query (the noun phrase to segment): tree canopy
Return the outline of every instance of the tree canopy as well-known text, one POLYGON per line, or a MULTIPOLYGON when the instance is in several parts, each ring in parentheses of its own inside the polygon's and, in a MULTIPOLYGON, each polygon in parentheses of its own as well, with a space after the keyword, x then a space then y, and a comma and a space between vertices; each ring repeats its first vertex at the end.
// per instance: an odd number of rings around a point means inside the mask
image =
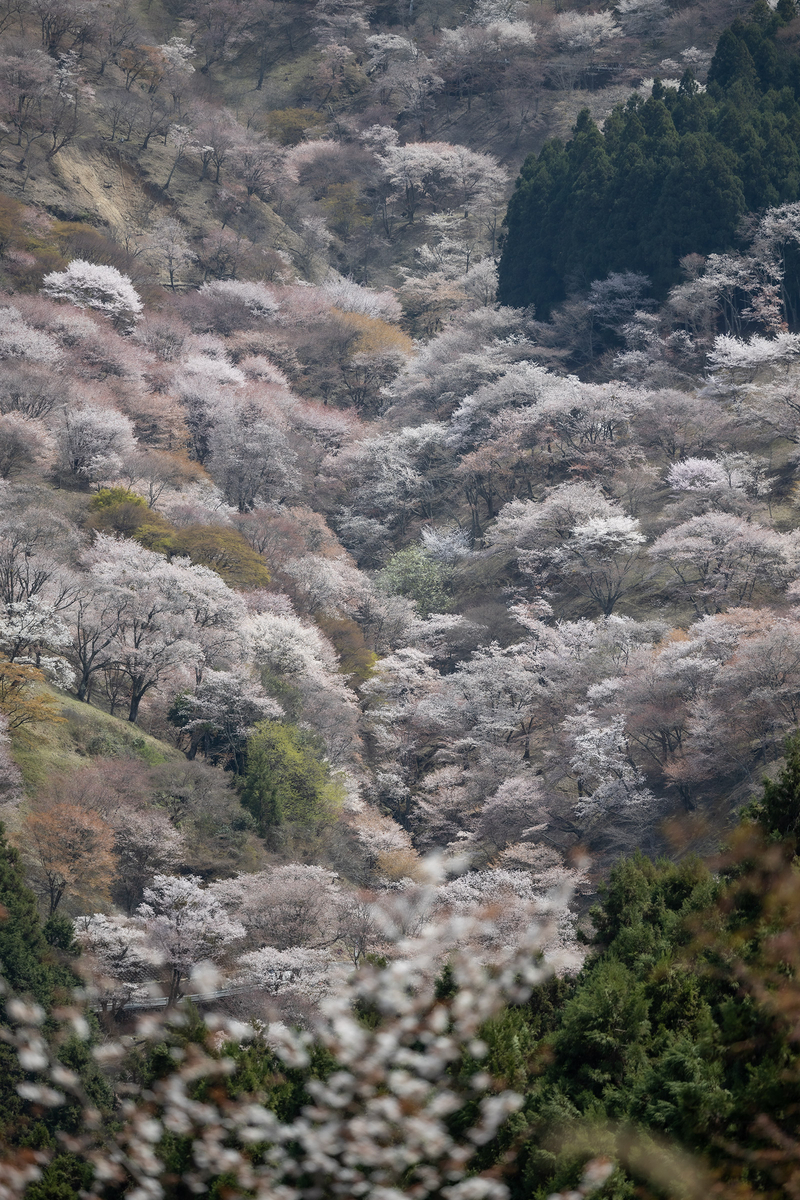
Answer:
POLYGON ((242 802, 259 822, 264 831, 287 822, 306 824, 329 818, 339 805, 339 790, 331 775, 328 764, 320 758, 319 747, 313 735, 294 726, 276 721, 266 721, 259 724, 248 742, 247 765, 242 802))
POLYGON ((800 57, 779 34, 791 18, 786 5, 775 12, 753 9, 749 23, 738 19, 720 37, 709 72, 707 89, 701 88, 687 69, 678 87, 665 87, 656 79, 649 98, 635 92, 625 104, 617 106, 600 130, 585 108, 579 116, 569 143, 554 138, 526 160, 509 204, 506 236, 500 265, 498 297, 503 304, 534 305, 541 317, 572 290, 616 271, 636 271, 649 276, 658 295, 679 279, 679 261, 683 255, 719 253, 735 244, 737 226, 745 213, 799 199, 800 187, 800 57))

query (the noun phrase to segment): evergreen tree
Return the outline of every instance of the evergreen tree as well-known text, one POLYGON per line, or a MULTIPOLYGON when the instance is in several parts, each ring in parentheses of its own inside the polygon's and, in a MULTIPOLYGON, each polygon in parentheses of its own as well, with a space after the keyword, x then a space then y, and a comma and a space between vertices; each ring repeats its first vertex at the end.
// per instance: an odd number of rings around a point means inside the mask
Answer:
POLYGON ((762 798, 748 806, 744 814, 762 825, 770 837, 782 840, 790 840, 796 847, 800 826, 800 730, 787 739, 785 746, 785 764, 777 780, 764 779, 762 798))
MULTIPOLYGON (((10 994, 32 998, 48 1012, 59 996, 68 999, 80 981, 58 958, 75 952, 72 922, 58 916, 42 927, 34 894, 25 886, 19 853, 9 844, 0 825, 0 971, 10 994)), ((10 1147, 54 1147, 56 1131, 76 1132, 81 1119, 80 1107, 71 1103, 57 1109, 33 1110, 20 1098, 16 1087, 27 1078, 12 1047, 0 1042, 0 1143, 10 1147)), ((74 1200, 88 1187, 92 1176, 91 1166, 66 1153, 58 1153, 45 1170, 41 1180, 31 1186, 25 1194, 34 1200, 74 1200)), ((62 1038, 58 1053, 60 1062, 79 1076, 86 1093, 101 1111, 110 1112, 113 1097, 93 1058, 90 1044, 73 1035, 62 1038)), ((54 1028, 49 1018, 42 1029, 46 1036, 52 1036, 54 1028)), ((5 1009, 0 995, 0 1026, 5 1022, 5 1009)))
MULTIPOLYGON (((719 253, 735 246, 740 219, 746 212, 800 199, 800 57, 787 39, 777 36, 788 19, 794 19, 790 3, 775 13, 763 2, 755 6, 748 22, 736 21, 720 37, 710 69, 707 92, 700 92, 690 72, 685 74, 679 88, 666 88, 657 80, 647 101, 634 95, 607 118, 602 134, 585 109, 579 116, 570 143, 548 142, 537 157, 527 158, 508 206, 497 296, 502 303, 534 306, 542 319, 571 290, 615 271, 638 271, 650 276, 657 297, 680 279, 679 260, 685 255, 719 253)), ((794 277, 787 272, 787 287, 791 293, 794 277)))
POLYGON ((35 895, 25 886, 23 871, 18 851, 10 846, 0 825, 0 920, 0 970, 10 991, 16 994, 29 995, 46 1008, 52 1002, 53 988, 60 984, 69 987, 76 983, 71 973, 56 965, 41 925, 35 895))

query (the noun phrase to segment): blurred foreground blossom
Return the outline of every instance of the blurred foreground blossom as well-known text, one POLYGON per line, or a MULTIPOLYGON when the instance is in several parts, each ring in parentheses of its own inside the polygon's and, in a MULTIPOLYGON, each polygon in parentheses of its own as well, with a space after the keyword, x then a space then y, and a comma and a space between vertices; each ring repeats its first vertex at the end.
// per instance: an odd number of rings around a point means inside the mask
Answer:
MULTIPOLYGON (((525 928, 516 929, 512 939, 500 924, 503 905, 481 902, 481 895, 449 896, 438 869, 413 893, 420 920, 386 921, 390 957, 325 976, 325 953, 312 951, 318 1007, 310 1029, 302 1031, 277 1023, 247 1027, 221 1013, 206 1016, 206 1045, 191 1042, 173 1053, 174 1069, 144 1090, 128 1087, 113 1127, 103 1129, 78 1077, 58 1064, 55 1047, 40 1032, 41 1011, 12 1000, 6 1010, 14 1025, 2 1035, 15 1046, 21 1065, 37 1077, 19 1086, 19 1094, 33 1103, 52 1105, 64 1098, 84 1105, 83 1133, 67 1138, 71 1152, 94 1166, 91 1200, 122 1187, 132 1200, 160 1200, 166 1173, 161 1147, 165 1135, 189 1138, 190 1148, 180 1182, 199 1195, 221 1174, 260 1197, 281 1195, 282 1200, 310 1200, 323 1195, 385 1200, 440 1196, 450 1200, 505 1200, 507 1189, 494 1171, 478 1172, 473 1162, 478 1149, 490 1142, 508 1116, 519 1109, 524 1098, 482 1071, 453 1073, 452 1065, 486 1055, 480 1028, 509 1003, 521 1003, 548 974, 575 964, 559 964, 557 928, 567 897, 538 900, 525 928), (320 1050, 335 1067, 323 1078, 307 1078, 305 1086, 311 1101, 293 1119, 283 1119, 250 1096, 230 1096, 227 1088, 212 1086, 232 1074, 235 1062, 225 1052, 245 1040, 260 1045, 288 1068, 304 1069, 320 1050), (475 950, 492 945, 490 956, 475 950), (446 963, 448 987, 441 987, 446 963)), ((47 1163, 22 1152, 24 1161, 4 1164, 0 1200, 15 1200, 47 1163)), ((140 1020, 135 1041, 157 1043, 169 1036, 169 1020, 185 1021, 179 1008, 177 1016, 140 1020)), ((290 951, 265 966, 271 991, 283 982, 277 975, 308 973, 309 962, 296 963, 290 951)), ((111 1041, 97 1048, 96 1058, 109 1062, 124 1055, 124 1047, 111 1041)), ((259 973, 259 953, 241 959, 248 973, 259 973)), ((61 1010, 58 1017, 75 1028, 79 1010, 61 1010)))

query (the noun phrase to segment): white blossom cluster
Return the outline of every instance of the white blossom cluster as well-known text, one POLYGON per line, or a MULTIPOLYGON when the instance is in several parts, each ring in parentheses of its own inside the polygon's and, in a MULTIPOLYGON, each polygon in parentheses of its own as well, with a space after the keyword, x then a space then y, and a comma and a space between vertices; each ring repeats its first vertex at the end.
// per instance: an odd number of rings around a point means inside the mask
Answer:
MULTIPOLYGON (((540 956, 550 917, 545 907, 508 949, 498 932, 496 907, 480 903, 480 891, 467 884, 463 899, 453 894, 439 920, 425 922, 418 934, 395 933, 392 958, 385 967, 366 966, 321 988, 292 951, 280 952, 262 968, 262 951, 249 955, 250 973, 264 970, 267 989, 282 975, 305 971, 309 987, 326 992, 312 1028, 301 1034, 279 1023, 255 1028, 222 1016, 207 1016, 208 1049, 193 1043, 175 1057, 175 1068, 141 1094, 129 1088, 113 1128, 104 1130, 75 1073, 57 1063, 51 1041, 42 1034, 43 1009, 7 1000, 11 1027, 6 1033, 30 1079, 18 1088, 25 1100, 55 1108, 67 1100, 85 1105, 81 1132, 69 1137, 70 1152, 93 1163, 92 1197, 122 1186, 134 1200, 158 1200, 164 1193, 159 1143, 167 1133, 191 1139, 190 1160, 181 1181, 198 1193, 223 1171, 257 1196, 309 1200, 321 1194, 383 1200, 444 1196, 451 1200, 505 1200, 507 1186, 492 1172, 483 1173, 472 1165, 476 1151, 492 1139, 507 1116, 519 1108, 523 1097, 494 1082, 479 1065, 487 1050, 480 1038, 481 1026, 510 1001, 519 1003, 548 972, 540 956), (293 1121, 282 1121, 273 1110, 248 1097, 227 1098, 225 1089, 211 1088, 203 1100, 193 1099, 199 1080, 222 1081, 234 1070, 225 1046, 256 1038, 288 1067, 304 1068, 314 1045, 322 1046, 337 1062, 325 1080, 308 1080, 311 1101, 293 1121), (447 1118, 480 1096, 476 1116, 462 1134, 454 1134, 447 1118), (455 995, 439 1000, 435 984, 444 961, 449 962, 455 995), (449 1068, 466 1056, 478 1064, 472 1076, 458 1084, 449 1068), (496 946, 488 971, 469 948, 478 941, 496 946), (370 1029, 356 1015, 365 1005, 380 1016, 370 1029)), ((26 1182, 39 1177, 48 1155, 43 1151, 8 1169, 0 1193, 4 1200, 16 1200, 26 1182)), ((78 1007, 60 1011, 59 1018, 80 1038, 89 1038, 89 1027, 78 1007)), ((123 1046, 109 1040, 92 1051, 99 1063, 114 1064, 124 1056, 123 1046)), ((147 1017, 136 1036, 146 1042, 165 1037, 169 1025, 147 1017)), ((84 931, 87 945, 113 946, 95 918, 84 931)), ((186 899, 184 925, 194 929, 193 881, 179 881, 186 899)), ((437 886, 434 878, 419 890, 418 902, 427 913, 437 886)), ((145 905, 155 913, 167 895, 160 883, 145 905)), ((220 937, 230 932, 216 915, 215 922, 220 937)), ((214 978, 204 969, 205 988, 214 978)))

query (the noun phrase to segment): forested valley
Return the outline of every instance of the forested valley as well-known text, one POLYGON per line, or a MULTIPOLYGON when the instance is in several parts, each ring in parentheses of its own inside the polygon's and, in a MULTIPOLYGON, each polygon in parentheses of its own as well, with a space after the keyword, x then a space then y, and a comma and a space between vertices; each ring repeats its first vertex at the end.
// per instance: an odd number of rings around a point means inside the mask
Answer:
POLYGON ((0 0, 0 1200, 184 1200, 191 1195, 266 1200, 476 1200, 795 1197, 799 1186, 800 733, 800 12, 794 0, 628 0, 570 8, 548 0, 0 0))

